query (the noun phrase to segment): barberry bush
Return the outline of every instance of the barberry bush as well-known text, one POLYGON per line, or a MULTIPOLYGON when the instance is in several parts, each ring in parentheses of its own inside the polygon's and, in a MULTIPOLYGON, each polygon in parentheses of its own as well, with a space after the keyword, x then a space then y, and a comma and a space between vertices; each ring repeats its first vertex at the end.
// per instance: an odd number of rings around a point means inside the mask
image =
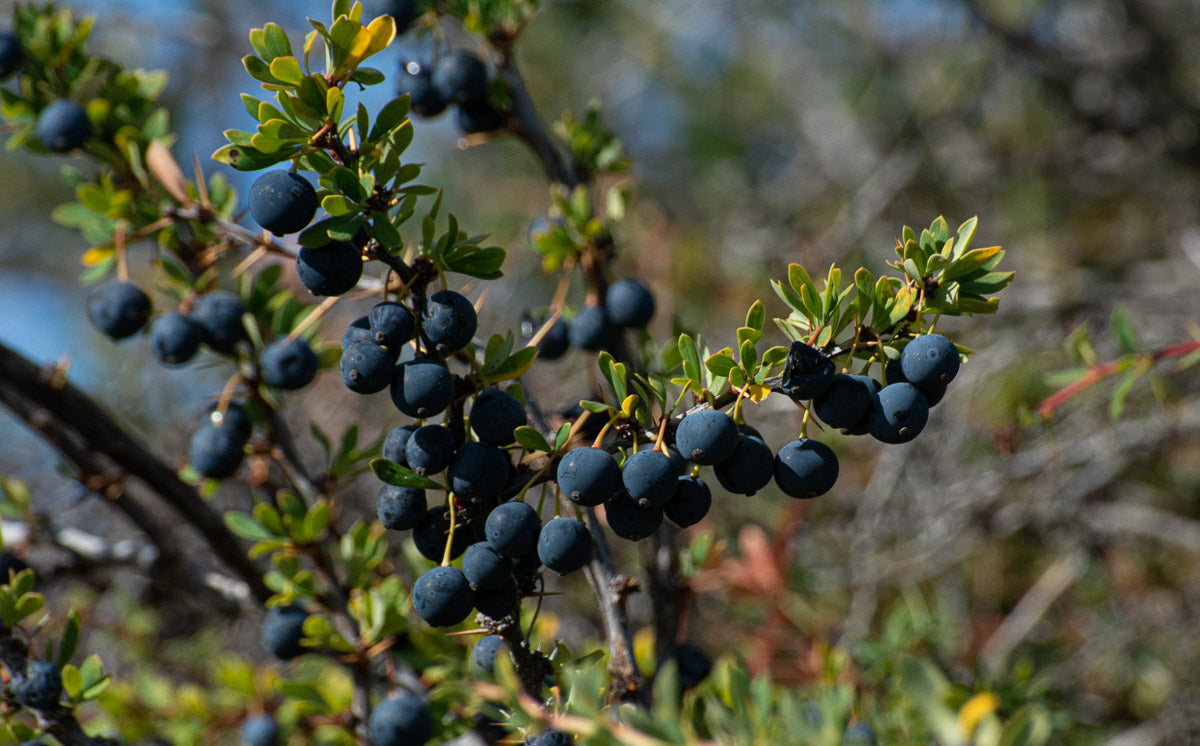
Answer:
MULTIPOLYGON (((7 584, 0 587, 0 643, 7 738, 77 744, 119 742, 369 743, 688 744, 1049 743, 1077 730, 1065 703, 1028 667, 951 664, 948 641, 964 633, 943 606, 910 589, 883 615, 881 633, 844 646, 813 642, 787 666, 773 660, 818 617, 782 558, 806 515, 860 466, 846 456, 895 449, 947 424, 940 407, 978 347, 962 320, 994 315, 1013 276, 979 220, 925 216, 919 227, 900 226, 867 267, 779 262, 743 315, 716 328, 688 328, 662 303, 663 279, 635 274, 630 160, 598 104, 550 123, 537 111, 517 57, 540 3, 518 0, 371 4, 337 0, 297 35, 272 22, 250 30, 240 61, 256 90, 239 96, 249 120, 214 124, 226 142, 208 158, 176 152, 165 77, 93 55, 87 44, 93 21, 52 5, 19 4, 0 42, 1 97, 9 148, 60 160, 74 199, 53 209, 54 220, 78 233, 87 318, 96 335, 210 388, 203 416, 176 425, 187 435, 175 451, 141 442, 58 368, 44 369, 5 349, 3 402, 58 450, 68 476, 135 527, 142 551, 82 540, 66 515, 47 521, 26 484, 4 482, 7 584), (547 188, 522 245, 500 245, 493 227, 462 221, 412 153, 424 120, 451 112, 465 147, 494 148, 513 141, 537 159, 547 188), (47 605, 40 568, 25 566, 29 547, 43 542, 69 553, 81 570, 126 564, 148 578, 161 605, 74 591, 47 605), (691 621, 710 595, 746 595, 768 622, 756 645, 744 647, 691 621), (737 558, 724 542, 747 505, 780 517, 774 539, 743 529, 737 558), (492 293, 516 272, 532 276, 520 316, 492 293), (255 628, 247 637, 188 622, 197 614, 255 628), (398 38, 425 42, 429 56, 394 55, 398 38), (545 382, 570 364, 573 399, 545 382), (116 605, 116 624, 90 623, 104 605, 116 605)), ((1193 348, 1150 356, 1127 344, 1134 371, 1193 348)), ((1045 413, 1086 384, 1076 384, 1042 407, 1045 413)))

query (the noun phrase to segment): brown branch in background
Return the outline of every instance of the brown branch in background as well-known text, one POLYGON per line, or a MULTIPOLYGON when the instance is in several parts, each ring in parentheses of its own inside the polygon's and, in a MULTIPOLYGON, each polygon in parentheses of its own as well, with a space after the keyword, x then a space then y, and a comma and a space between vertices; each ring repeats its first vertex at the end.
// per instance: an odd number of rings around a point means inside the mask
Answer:
POLYGON ((59 450, 67 435, 79 453, 94 459, 96 453, 107 457, 126 475, 138 479, 202 535, 213 551, 236 576, 246 582, 255 598, 264 603, 272 594, 263 583, 260 567, 248 558, 244 544, 229 531, 220 515, 207 504, 194 488, 181 480, 174 470, 126 432, 98 404, 56 372, 39 367, 11 348, 0 343, 0 390, 3 394, 3 401, 37 431, 54 431, 60 442, 50 441, 59 450))
POLYGON ((1106 378, 1124 371, 1123 364, 1132 359, 1152 364, 1165 359, 1179 358, 1200 350, 1200 340, 1189 340, 1150 352, 1134 354, 1117 360, 1110 361, 1093 366, 1079 379, 1055 392, 1041 402, 1036 409, 1037 414, 1044 420, 1050 419, 1062 404, 1088 388, 1106 378))
POLYGON ((577 164, 572 163, 564 155, 537 111, 516 62, 511 45, 512 39, 493 39, 493 44, 500 61, 497 68, 498 76, 507 86, 512 105, 511 118, 514 134, 533 150, 539 159, 548 178, 553 182, 572 189, 585 181, 587 176, 577 164))

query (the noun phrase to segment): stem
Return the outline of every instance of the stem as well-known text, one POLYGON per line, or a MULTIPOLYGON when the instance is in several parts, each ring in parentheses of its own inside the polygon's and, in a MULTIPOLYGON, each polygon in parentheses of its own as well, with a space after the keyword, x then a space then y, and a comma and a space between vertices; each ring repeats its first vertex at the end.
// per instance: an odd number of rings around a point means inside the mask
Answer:
POLYGON ((448 492, 447 500, 448 504, 449 522, 450 524, 441 565, 442 567, 446 567, 451 564, 454 535, 457 528, 456 508, 454 500, 454 492, 448 492))
POLYGON ((615 699, 623 701, 634 700, 648 705, 649 694, 633 654, 633 640, 626 605, 627 595, 637 588, 635 579, 615 573, 605 534, 593 508, 587 507, 582 510, 593 541, 593 558, 583 570, 599 602, 601 621, 610 655, 608 669, 611 679, 609 694, 615 699))
POLYGON ((1036 409, 1037 414, 1044 420, 1050 419, 1062 404, 1103 379, 1121 372, 1121 364, 1132 358, 1152 364, 1161 360, 1182 357, 1200 350, 1200 340, 1190 340, 1146 353, 1140 353, 1093 366, 1079 379, 1055 392, 1041 402, 1036 409))

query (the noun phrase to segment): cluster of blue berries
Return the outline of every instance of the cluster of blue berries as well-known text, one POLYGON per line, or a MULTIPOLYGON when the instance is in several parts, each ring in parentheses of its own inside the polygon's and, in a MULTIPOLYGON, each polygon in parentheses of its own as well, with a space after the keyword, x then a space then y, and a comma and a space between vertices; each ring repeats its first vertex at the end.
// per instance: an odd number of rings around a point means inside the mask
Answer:
POLYGON ((646 327, 655 313, 655 302, 651 291, 641 282, 632 278, 623 278, 615 281, 608 286, 602 303, 588 303, 581 307, 570 322, 560 318, 551 325, 538 344, 539 360, 555 360, 563 357, 572 346, 589 351, 598 351, 612 348, 614 337, 623 329, 634 329, 646 327))
POLYGON ((852 435, 869 434, 881 442, 895 444, 909 442, 921 433, 927 422, 930 408, 940 402, 960 366, 960 354, 952 341, 940 334, 926 334, 913 339, 904 346, 898 358, 889 362, 884 371, 886 385, 869 376, 836 373, 833 362, 812 348, 799 342, 793 344, 782 386, 785 393, 797 400, 811 400, 813 413, 822 423, 852 435))
MULTIPOLYGON (((487 133, 508 127, 510 113, 493 104, 489 91, 491 87, 487 67, 479 57, 464 50, 454 50, 434 62, 411 60, 402 61, 396 81, 398 95, 408 94, 411 98, 410 111, 418 117, 435 117, 451 106, 456 106, 458 124, 466 134, 487 133)), ((403 33, 412 27, 420 13, 415 0, 392 0, 387 10, 396 22, 397 33, 403 33)))

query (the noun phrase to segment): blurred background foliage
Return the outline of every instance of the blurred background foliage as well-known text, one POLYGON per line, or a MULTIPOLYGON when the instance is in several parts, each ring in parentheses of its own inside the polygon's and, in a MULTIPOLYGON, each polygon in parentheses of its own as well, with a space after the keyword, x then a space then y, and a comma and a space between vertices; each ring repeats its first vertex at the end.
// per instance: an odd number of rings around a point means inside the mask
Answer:
MULTIPOLYGON (((856 662, 838 676, 866 686, 887 676, 870 665, 881 644, 921 652, 954 680, 993 690, 1033 688, 1055 714, 1057 740, 1067 743, 1183 743, 1200 736, 1200 645, 1193 631, 1200 622, 1200 389, 1191 373, 1163 364, 1132 390, 1119 420, 1109 418, 1110 382, 1085 391, 1044 424, 1027 414, 1053 390, 1048 373, 1122 354, 1108 325, 1122 308, 1140 344, 1151 350, 1195 335, 1200 302, 1200 1, 1173 0, 546 0, 516 49, 542 114, 583 116, 593 97, 632 161, 630 217, 617 235, 619 272, 646 278, 660 298, 653 330, 691 329, 724 346, 754 297, 785 316, 767 283, 793 261, 821 274, 830 262, 881 270, 901 225, 981 216, 978 245, 1002 244, 1017 277, 996 316, 938 326, 977 351, 921 439, 897 448, 823 435, 839 451, 844 474, 832 493, 807 507, 768 490, 752 498, 718 495, 713 514, 684 541, 711 532, 718 541, 710 554, 697 550, 688 632, 714 653, 736 652, 779 681, 807 685, 823 680, 829 645, 848 645, 856 662)), ((86 326, 78 283, 81 238, 49 222, 50 207, 69 198, 54 159, 0 154, 0 338, 43 362, 70 356, 72 377, 181 466, 186 436, 225 378, 219 367, 162 370, 142 344, 114 346, 86 326)), ((327 13, 327 3, 82 0, 71 7, 99 14, 92 50, 128 65, 166 68, 180 161, 216 150, 223 129, 249 124, 235 93, 255 88, 239 64, 248 29, 271 20, 302 34, 305 16, 327 13)), ((505 279, 490 285, 482 332, 518 327, 530 306, 544 305, 555 289, 527 248, 526 227, 550 202, 536 159, 517 141, 467 142, 445 115, 418 123, 413 157, 428 164, 423 182, 445 185, 449 209, 511 251, 505 279)), ((54 474, 55 456, 5 414, 0 417, 0 472, 29 480, 46 520, 128 533, 54 474)), ((335 433, 357 421, 369 438, 398 422, 327 379, 291 415, 335 433)), ((547 410, 590 396, 591 362, 575 352, 564 361, 535 366, 525 383, 547 410)), ((569 642, 596 637, 582 586, 546 605, 569 642)), ((772 400, 747 416, 777 448, 800 427, 795 409, 772 400)), ((429 37, 402 40, 386 64, 432 54, 429 37)), ((338 306, 322 335, 332 339, 361 309, 338 306)), ((257 624, 251 620, 233 628, 251 654, 257 624)), ((246 503, 231 484, 215 498, 232 508, 246 503)), ((362 512, 369 514, 375 483, 360 484, 362 512)), ((226 171, 244 194, 250 177, 226 171)), ((113 619, 124 606, 96 604, 113 619)))

